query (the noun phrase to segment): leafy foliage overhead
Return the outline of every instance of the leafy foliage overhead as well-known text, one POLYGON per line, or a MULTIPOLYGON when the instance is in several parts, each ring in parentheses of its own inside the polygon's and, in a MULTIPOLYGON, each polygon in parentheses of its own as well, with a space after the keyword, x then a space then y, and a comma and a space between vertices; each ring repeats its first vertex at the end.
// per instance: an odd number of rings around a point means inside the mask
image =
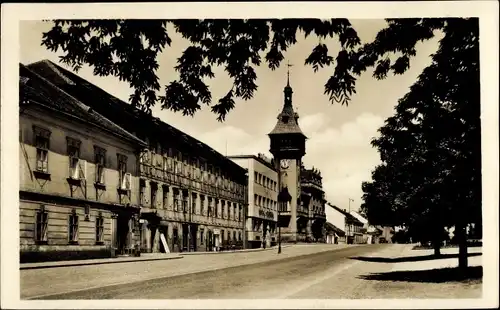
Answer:
POLYGON ((411 57, 415 56, 415 42, 433 38, 433 31, 444 27, 445 21, 441 19, 418 19, 388 20, 388 26, 380 32, 374 42, 362 45, 356 31, 347 19, 320 20, 316 19, 232 19, 228 20, 218 19, 214 20, 55 20, 51 29, 43 35, 42 44, 52 51, 63 50, 62 62, 77 70, 84 65, 92 66, 95 75, 116 77, 127 82, 134 91, 130 98, 130 103, 149 112, 158 101, 163 108, 181 112, 185 115, 192 115, 204 105, 210 106, 221 122, 233 107, 237 98, 247 100, 252 98, 257 88, 255 67, 265 62, 272 71, 279 67, 288 48, 296 43, 301 32, 306 36, 315 35, 320 39, 335 38, 342 48, 332 56, 326 45, 320 41, 304 62, 316 71, 325 67, 332 68, 332 75, 325 83, 325 93, 332 102, 340 102, 347 105, 355 90, 356 77, 369 67, 375 66, 375 78, 384 78, 389 71, 401 75, 409 66, 411 57), (158 73, 158 56, 162 53, 168 54, 168 48, 173 42, 166 27, 171 23, 174 30, 191 43, 177 60, 175 68, 180 78, 161 88, 158 73), (214 105, 211 92, 205 81, 214 78, 213 66, 222 66, 234 83, 214 105), (387 56, 391 53, 399 54, 393 63, 387 56))

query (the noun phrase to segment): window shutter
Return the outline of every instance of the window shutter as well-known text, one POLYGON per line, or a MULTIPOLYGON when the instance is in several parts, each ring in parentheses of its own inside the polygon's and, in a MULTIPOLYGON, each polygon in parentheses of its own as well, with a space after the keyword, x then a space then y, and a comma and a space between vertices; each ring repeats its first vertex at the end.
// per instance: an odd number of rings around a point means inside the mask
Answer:
POLYGON ((78 161, 78 168, 79 172, 78 175, 80 179, 86 179, 86 164, 87 164, 86 160, 80 159, 78 161))
POLYGON ((125 173, 125 174, 122 181, 123 182, 122 187, 123 189, 127 190, 131 190, 131 173, 125 173))

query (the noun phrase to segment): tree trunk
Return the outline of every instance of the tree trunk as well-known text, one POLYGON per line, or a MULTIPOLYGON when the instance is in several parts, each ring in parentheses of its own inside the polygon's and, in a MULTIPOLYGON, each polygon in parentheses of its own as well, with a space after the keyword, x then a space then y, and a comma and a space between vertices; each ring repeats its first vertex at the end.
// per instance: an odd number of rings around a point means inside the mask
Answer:
POLYGON ((440 250, 441 244, 441 242, 437 240, 434 240, 433 243, 434 251, 434 255, 436 256, 440 256, 441 254, 440 250))
POLYGON ((460 269, 466 269, 468 266, 468 259, 467 238, 464 225, 461 225, 456 227, 457 240, 459 245, 459 256, 458 258, 459 260, 458 264, 460 269))

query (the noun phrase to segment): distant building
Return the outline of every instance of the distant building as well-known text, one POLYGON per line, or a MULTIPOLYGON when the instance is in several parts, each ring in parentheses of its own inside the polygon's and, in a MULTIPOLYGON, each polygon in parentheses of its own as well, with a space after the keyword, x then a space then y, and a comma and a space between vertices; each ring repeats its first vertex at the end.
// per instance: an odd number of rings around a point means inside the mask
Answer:
POLYGON ((326 221, 325 204, 326 204, 325 195, 322 185, 322 181, 321 172, 313 167, 312 169, 307 169, 302 166, 301 169, 300 179, 301 193, 301 205, 298 207, 306 210, 308 215, 298 219, 298 234, 303 234, 302 239, 305 237, 306 240, 310 242, 326 242, 326 231, 324 226, 326 221))
POLYGON ((121 252, 130 251, 139 240, 140 233, 136 222, 140 215, 138 166, 138 154, 147 144, 139 139, 24 66, 20 64, 19 101, 20 189, 20 262, 110 257, 114 256, 114 250, 121 252))
POLYGON ((83 103, 140 139, 146 142, 147 148, 138 154, 137 168, 138 184, 134 184, 132 190, 138 197, 137 203, 140 207, 140 217, 132 226, 140 231, 140 239, 137 244, 143 252, 211 251, 225 248, 241 246, 244 240, 243 228, 247 196, 247 179, 246 170, 205 144, 145 112, 141 111, 111 95, 94 85, 65 69, 49 61, 45 60, 29 65, 29 68, 41 75, 62 90, 83 103))
POLYGON ((245 230, 248 244, 250 248, 268 247, 274 245, 277 241, 277 180, 277 172, 270 159, 261 154, 257 156, 251 155, 227 156, 232 160, 248 171, 248 206, 246 216, 246 226, 245 230))
POLYGON ((341 209, 335 206, 328 203, 329 206, 333 209, 332 216, 330 222, 334 225, 338 227, 343 227, 346 234, 345 238, 341 239, 340 238, 340 242, 345 242, 349 244, 358 244, 365 243, 363 236, 363 223, 344 209, 341 209))
POLYGON ((338 244, 341 240, 345 240, 345 231, 329 222, 325 222, 325 226, 326 244, 338 244))

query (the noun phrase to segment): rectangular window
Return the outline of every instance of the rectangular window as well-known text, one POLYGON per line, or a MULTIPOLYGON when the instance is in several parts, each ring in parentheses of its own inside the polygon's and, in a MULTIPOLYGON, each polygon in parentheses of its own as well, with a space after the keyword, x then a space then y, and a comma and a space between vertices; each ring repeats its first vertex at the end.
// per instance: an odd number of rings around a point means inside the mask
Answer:
POLYGON ((45 210, 45 206, 41 206, 41 209, 36 213, 36 217, 35 238, 37 243, 47 243, 48 239, 47 233, 48 229, 48 214, 45 210))
POLYGON ((231 219, 231 216, 233 212, 232 207, 232 203, 228 201, 227 205, 228 203, 227 209, 228 207, 228 219, 231 219))
POLYGON ((204 211, 205 197, 206 196, 200 195, 200 214, 202 214, 203 216, 205 209, 204 211))
POLYGON ((208 216, 213 216, 213 201, 211 197, 208 197, 208 216))
POLYGON ((164 185, 162 189, 163 189, 162 193, 163 197, 163 208, 166 209, 168 208, 168 194, 169 190, 168 186, 164 185))
POLYGON ((204 229, 201 229, 200 232, 200 244, 203 245, 204 243, 204 229))
POLYGON ((187 195, 183 195, 183 212, 188 212, 188 197, 187 195))
POLYGON ((238 214, 237 208, 237 204, 235 203, 233 203, 234 208, 233 217, 234 215, 234 220, 237 220, 238 219, 237 212, 238 214))
POLYGON ((127 156, 119 154, 117 154, 118 167, 119 173, 119 179, 120 185, 122 189, 129 189, 127 186, 127 180, 129 178, 125 175, 127 175, 127 160, 128 160, 127 156))
POLYGON ((76 210, 73 210, 69 217, 69 242, 72 243, 77 243, 78 241, 78 230, 79 226, 78 215, 76 214, 76 210))
POLYGON ((79 179, 82 177, 81 172, 82 172, 79 164, 80 158, 80 151, 81 141, 68 137, 67 138, 67 154, 69 157, 69 177, 73 179, 79 179))
POLYGON ((101 213, 99 213, 99 214, 96 218, 96 243, 98 244, 102 244, 104 240, 104 219, 101 213))
POLYGON ((151 196, 151 208, 156 208, 157 196, 157 192, 158 188, 156 183, 152 182, 150 182, 150 186, 151 190, 150 194, 151 196))
POLYGON ((174 211, 179 211, 180 208, 179 203, 179 194, 178 190, 175 189, 173 192, 174 198, 174 211))
POLYGON ((234 241, 238 240, 236 238, 236 231, 233 231, 233 241, 234 241))
POLYGON ((214 213, 215 217, 218 217, 218 212, 219 200, 217 199, 215 200, 215 204, 214 213))
POLYGON ((48 173, 48 154, 50 139, 50 131, 48 130, 37 127, 34 127, 35 144, 36 150, 36 170, 44 173, 48 173))
POLYGON ((104 176, 105 160, 106 156, 106 150, 102 148, 95 146, 94 149, 94 153, 96 169, 96 178, 95 182, 99 184, 103 184, 105 183, 104 176))
POLYGON ((196 202, 197 196, 194 192, 192 195, 192 204, 191 209, 192 207, 191 212, 194 214, 196 214, 196 202))
POLYGON ((145 191, 146 187, 145 180, 141 179, 139 181, 140 184, 139 185, 140 192, 139 190, 139 199, 140 205, 144 205, 145 203, 145 191))
POLYGON ((221 213, 222 218, 226 218, 227 217, 226 206, 225 201, 222 200, 221 203, 221 211, 222 215, 221 213))
POLYGON ((242 207, 243 206, 239 205, 239 221, 242 221, 243 217, 242 219, 242 207))

